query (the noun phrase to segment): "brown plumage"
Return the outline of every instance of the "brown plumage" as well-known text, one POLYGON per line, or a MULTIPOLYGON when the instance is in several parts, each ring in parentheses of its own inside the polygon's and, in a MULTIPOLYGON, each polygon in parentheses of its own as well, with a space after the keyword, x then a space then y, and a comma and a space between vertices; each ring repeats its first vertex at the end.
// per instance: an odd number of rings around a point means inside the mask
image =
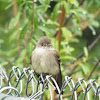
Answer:
MULTIPOLYGON (((51 43, 51 41, 48 37, 44 36, 40 38, 36 46, 36 47, 32 53, 30 61, 32 66, 32 68, 39 76, 41 73, 45 74, 52 75, 55 79, 58 84, 58 85, 61 90, 62 82, 62 78, 60 66, 60 53, 54 48, 53 47, 51 43)), ((57 89, 56 92, 57 93, 58 93, 57 89)))

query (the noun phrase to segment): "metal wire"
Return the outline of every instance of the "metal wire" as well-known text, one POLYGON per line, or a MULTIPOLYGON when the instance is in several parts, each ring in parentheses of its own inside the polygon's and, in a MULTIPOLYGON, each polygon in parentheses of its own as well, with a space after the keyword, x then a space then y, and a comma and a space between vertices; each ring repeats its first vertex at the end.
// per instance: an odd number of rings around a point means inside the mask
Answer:
POLYGON ((98 85, 94 79, 90 79, 88 83, 83 79, 85 78, 78 78, 77 82, 75 84, 71 77, 67 76, 65 76, 65 79, 62 86, 61 90, 60 90, 58 85, 55 80, 51 75, 46 75, 45 79, 43 76, 43 74, 42 73, 38 79, 34 71, 29 68, 25 68, 21 71, 17 66, 13 66, 11 71, 10 72, 9 76, 7 76, 7 75, 3 68, 0 65, 0 94, 3 93, 5 92, 3 91, 7 91, 6 94, 19 97, 22 96, 24 90, 25 91, 26 91, 24 95, 30 99, 31 100, 35 99, 42 100, 43 95, 46 89, 48 89, 50 93, 50 98, 51 96, 50 100, 52 100, 53 97, 52 96, 51 88, 55 89, 53 90, 57 89, 59 94, 58 99, 59 100, 63 100, 62 91, 63 93, 68 86, 70 92, 71 90, 72 92, 71 100, 78 100, 77 92, 76 92, 79 88, 82 89, 83 96, 83 100, 90 100, 90 96, 89 93, 92 89, 92 92, 94 92, 94 100, 97 100, 98 97, 99 99, 100 100, 100 85, 98 85), (4 80, 6 80, 7 84, 8 85, 4 86, 4 80), (26 87, 25 85, 26 83, 26 87))

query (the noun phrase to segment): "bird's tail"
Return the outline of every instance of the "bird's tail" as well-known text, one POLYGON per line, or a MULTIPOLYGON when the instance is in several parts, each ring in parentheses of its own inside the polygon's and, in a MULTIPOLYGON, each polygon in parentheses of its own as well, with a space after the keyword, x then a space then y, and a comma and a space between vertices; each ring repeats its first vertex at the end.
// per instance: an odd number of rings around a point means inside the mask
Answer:
MULTIPOLYGON (((61 91, 62 83, 62 77, 61 70, 55 77, 55 79, 61 91)), ((58 94, 59 94, 57 89, 54 91, 58 94)), ((53 84, 55 85, 54 82, 53 84)))

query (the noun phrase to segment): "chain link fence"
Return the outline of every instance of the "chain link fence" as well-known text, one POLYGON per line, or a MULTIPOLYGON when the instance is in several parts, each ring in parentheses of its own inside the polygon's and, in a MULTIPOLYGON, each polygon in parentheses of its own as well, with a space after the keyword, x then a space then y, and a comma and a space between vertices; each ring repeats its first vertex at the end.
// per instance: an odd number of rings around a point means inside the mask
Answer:
POLYGON ((65 79, 62 86, 61 91, 58 86, 58 85, 55 80, 51 75, 47 75, 45 79, 44 80, 42 73, 38 79, 37 77, 33 70, 30 70, 30 68, 23 68, 22 72, 18 67, 14 66, 13 65, 12 69, 9 74, 8 77, 4 69, 0 66, 0 100, 43 100, 43 95, 46 91, 48 88, 50 95, 50 100, 54 99, 52 93, 51 88, 55 89, 53 90, 57 89, 59 93, 58 97, 57 95, 58 100, 62 100, 67 96, 62 95, 62 91, 64 92, 66 88, 73 93, 71 95, 71 100, 78 100, 78 98, 79 96, 77 91, 80 89, 83 94, 83 98, 80 99, 83 100, 90 100, 90 96, 89 91, 90 93, 91 89, 94 94, 93 98, 95 99, 93 100, 100 100, 100 87, 94 79, 90 79, 88 82, 88 83, 82 78, 78 78, 77 82, 74 82, 72 78, 68 76, 65 76, 65 79))

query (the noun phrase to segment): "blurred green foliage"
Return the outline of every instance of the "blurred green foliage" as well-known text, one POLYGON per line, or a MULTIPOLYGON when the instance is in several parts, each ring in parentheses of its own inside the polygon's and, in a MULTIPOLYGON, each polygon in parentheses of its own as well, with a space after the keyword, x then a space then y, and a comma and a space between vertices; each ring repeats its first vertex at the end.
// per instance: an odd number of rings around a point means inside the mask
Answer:
MULTIPOLYGON (((80 3, 82 0, 38 0, 34 0, 34 2, 31 0, 0 0, 0 63, 5 69, 9 69, 7 72, 9 73, 13 65, 16 66, 20 67, 21 70, 22 68, 30 66, 31 68, 30 62, 30 58, 31 54, 34 49, 39 38, 44 35, 48 36, 51 40, 54 47, 57 49, 59 48, 58 42, 55 37, 52 36, 58 31, 59 27, 58 17, 61 12, 61 6, 64 6, 65 11, 66 15, 65 20, 73 13, 73 15, 67 23, 67 24, 62 27, 61 29, 63 34, 62 37, 60 53, 61 53, 61 63, 62 61, 61 67, 63 78, 64 80, 64 76, 69 74, 76 64, 78 66, 77 67, 72 75, 73 79, 76 80, 80 77, 84 77, 86 80, 89 75, 100 57, 100 38, 99 40, 92 49, 88 52, 88 48, 87 48, 100 34, 100 1, 98 0, 83 0, 84 2, 80 7, 80 3), (77 58, 81 53, 82 52, 84 52, 84 56, 77 58), (74 62, 74 64, 71 63, 74 62)), ((98 83, 100 83, 100 63, 97 68, 94 72, 92 78, 97 79, 98 79, 98 83)), ((70 92, 66 90, 65 94, 70 92)))

